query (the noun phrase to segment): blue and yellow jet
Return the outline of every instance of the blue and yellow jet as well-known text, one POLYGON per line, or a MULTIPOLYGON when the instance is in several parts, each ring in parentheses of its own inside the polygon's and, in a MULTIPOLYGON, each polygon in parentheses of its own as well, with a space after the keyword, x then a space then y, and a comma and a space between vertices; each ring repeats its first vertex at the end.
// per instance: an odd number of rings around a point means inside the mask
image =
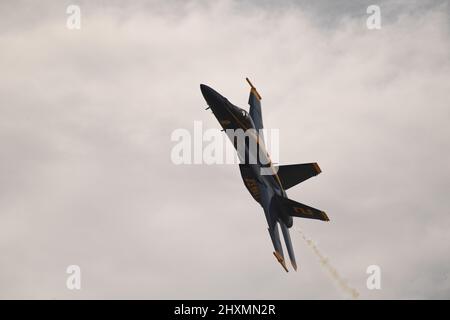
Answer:
POLYGON ((307 218, 330 221, 325 212, 289 199, 286 194, 286 190, 314 176, 318 175, 321 171, 317 163, 312 163, 274 166, 266 149, 262 133, 263 125, 261 109, 261 96, 247 77, 246 79, 251 88, 248 102, 250 106, 249 113, 231 103, 224 97, 213 89, 204 84, 200 85, 201 92, 211 110, 231 140, 238 153, 240 161, 239 167, 245 185, 252 196, 263 208, 268 224, 268 230, 275 250, 273 253, 280 264, 288 273, 279 234, 278 223, 281 228, 290 260, 293 267, 297 271, 297 266, 290 236, 289 231, 293 224, 293 217, 307 218), (240 140, 237 132, 245 134, 240 140))

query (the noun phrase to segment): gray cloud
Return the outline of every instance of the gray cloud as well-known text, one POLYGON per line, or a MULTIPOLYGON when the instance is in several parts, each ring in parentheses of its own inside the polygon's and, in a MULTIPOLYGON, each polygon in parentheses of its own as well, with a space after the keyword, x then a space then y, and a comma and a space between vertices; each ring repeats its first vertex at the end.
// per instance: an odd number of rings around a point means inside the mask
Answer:
POLYGON ((237 105, 246 106, 248 90, 244 78, 249 75, 263 96, 264 121, 267 128, 280 128, 281 147, 280 156, 282 163, 319 162, 324 174, 289 191, 290 198, 325 209, 332 222, 296 221, 329 257, 341 274, 366 298, 449 298, 449 212, 450 170, 449 133, 450 70, 449 11, 445 1, 382 1, 383 29, 371 32, 365 28, 366 3, 291 2, 280 7, 269 1, 258 5, 253 2, 139 2, 81 1, 82 30, 66 30, 66 3, 51 1, 40 4, 25 1, 0 4, 0 88, 2 156, 0 162, 0 249, 1 255, 0 298, 270 298, 279 299, 344 298, 299 235, 292 237, 300 266, 299 273, 284 274, 274 259, 262 212, 242 185, 237 166, 175 166, 170 162, 171 132, 177 128, 192 129, 194 120, 201 120, 205 129, 219 126, 210 113, 204 111, 199 82, 215 87, 237 105), (82 291, 67 291, 65 268, 71 263, 82 266, 82 291), (382 291, 366 290, 366 266, 377 263, 382 269, 382 291))

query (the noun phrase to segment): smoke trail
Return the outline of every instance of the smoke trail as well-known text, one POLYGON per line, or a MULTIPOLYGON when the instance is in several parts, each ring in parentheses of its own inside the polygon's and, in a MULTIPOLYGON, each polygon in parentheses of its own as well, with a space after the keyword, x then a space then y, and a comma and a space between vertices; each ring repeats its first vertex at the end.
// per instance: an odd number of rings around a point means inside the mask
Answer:
POLYGON ((351 295, 352 299, 357 299, 359 296, 359 292, 355 289, 349 286, 345 280, 341 277, 336 269, 331 265, 329 260, 321 253, 315 243, 311 239, 307 238, 305 234, 296 226, 296 230, 300 233, 302 237, 308 245, 313 251, 319 259, 321 264, 330 274, 340 288, 345 292, 351 295))

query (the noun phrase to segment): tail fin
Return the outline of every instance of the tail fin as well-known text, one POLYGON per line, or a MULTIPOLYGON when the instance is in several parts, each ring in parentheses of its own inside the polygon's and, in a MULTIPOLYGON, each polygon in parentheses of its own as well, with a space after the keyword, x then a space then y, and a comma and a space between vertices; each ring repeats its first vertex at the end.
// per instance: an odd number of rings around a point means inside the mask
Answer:
POLYGON ((281 196, 275 195, 282 207, 283 212, 291 216, 311 219, 315 219, 325 221, 329 221, 328 217, 324 211, 311 207, 295 201, 281 196))
POLYGON ((273 253, 277 260, 279 262, 286 272, 288 272, 288 270, 286 266, 284 258, 283 251, 280 239, 278 227, 278 222, 276 222, 271 226, 270 226, 268 230, 275 250, 273 253))
POLYGON ((308 179, 321 173, 321 170, 317 163, 308 163, 304 164, 284 165, 278 167, 278 176, 284 189, 286 190, 308 179))
POLYGON ((280 223, 280 225, 283 235, 288 253, 291 263, 291 264, 295 271, 297 271, 297 265, 291 239, 288 227, 283 223, 280 223))

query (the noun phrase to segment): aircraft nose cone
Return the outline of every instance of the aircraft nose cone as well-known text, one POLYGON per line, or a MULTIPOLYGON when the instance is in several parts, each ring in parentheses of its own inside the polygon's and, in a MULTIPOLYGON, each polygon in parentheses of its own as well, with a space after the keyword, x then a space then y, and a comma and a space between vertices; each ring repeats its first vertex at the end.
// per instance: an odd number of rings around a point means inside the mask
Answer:
POLYGON ((216 107, 221 103, 223 102, 224 98, 217 92, 215 90, 204 84, 200 84, 200 89, 202 93, 203 96, 210 107, 216 107))
POLYGON ((211 88, 208 86, 204 84, 200 84, 200 89, 202 93, 202 94, 207 101, 209 99, 207 98, 212 98, 216 92, 211 88))
POLYGON ((203 95, 207 94, 208 90, 211 90, 211 88, 204 84, 200 84, 200 88, 203 95))

